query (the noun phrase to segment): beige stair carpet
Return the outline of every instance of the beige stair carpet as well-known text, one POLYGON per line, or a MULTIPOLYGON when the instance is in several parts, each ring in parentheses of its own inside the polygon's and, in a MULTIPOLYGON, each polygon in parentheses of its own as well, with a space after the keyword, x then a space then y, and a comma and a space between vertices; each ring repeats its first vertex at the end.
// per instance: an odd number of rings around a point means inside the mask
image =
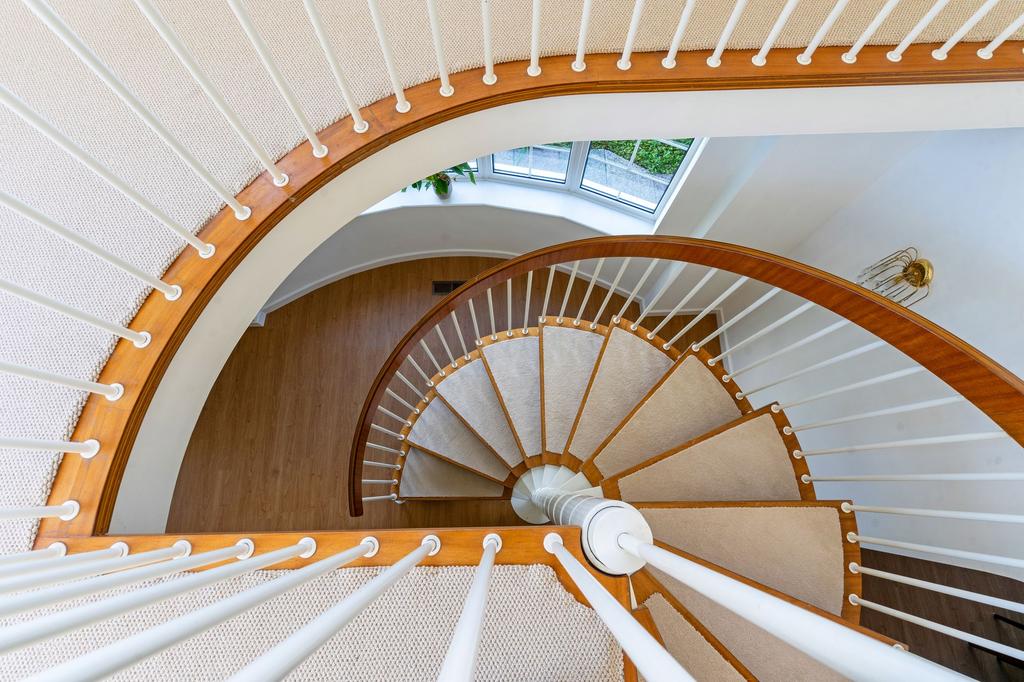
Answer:
POLYGON ((633 408, 664 375, 672 365, 672 361, 667 355, 644 340, 617 327, 612 330, 570 444, 569 453, 582 460, 586 460, 633 408))
POLYGON ((771 415, 766 414, 748 420, 619 479, 617 485, 624 501, 695 501, 800 500, 800 494, 787 449, 771 415))
POLYGON ((503 486, 489 479, 484 478, 465 469, 411 447, 404 459, 400 480, 399 495, 404 498, 431 497, 502 497, 504 490, 503 486))
POLYGON ((517 435, 527 457, 539 455, 541 451, 539 341, 536 335, 506 340, 483 347, 483 352, 517 435))
POLYGON ((650 525, 655 539, 837 615, 841 613, 844 597, 843 579, 846 568, 843 559, 842 536, 837 509, 829 506, 766 506, 667 508, 645 508, 640 504, 639 509, 650 525))
POLYGON ((740 410, 722 382, 704 366, 698 357, 691 355, 684 358, 644 402, 594 459, 594 463, 605 476, 625 470, 653 456, 678 446, 740 416, 740 410))
POLYGON ((511 429, 502 409, 493 385, 482 360, 474 360, 459 368, 437 385, 436 391, 465 421, 511 468, 522 462, 522 455, 511 429))
POLYGON ((542 330, 542 343, 543 361, 545 450, 549 452, 564 452, 573 422, 578 412, 604 339, 603 335, 571 327, 545 326, 542 330))
MULTIPOLYGON (((512 680, 554 682, 569 680, 622 681, 622 651, 597 615, 568 594, 550 567, 535 565, 495 565, 490 581, 475 679, 499 682, 512 680)), ((420 567, 407 574, 295 670, 287 680, 376 682, 435 680, 477 567, 454 567, 420 567)), ((113 676, 113 680, 224 680, 375 577, 384 567, 340 569, 311 581, 113 676)), ((0 657, 0 680, 18 680, 245 590, 262 585, 284 576, 286 571, 259 571, 201 589, 0 657)), ((97 599, 92 597, 30 615, 55 612, 97 599)), ((141 584, 135 588, 181 579, 173 577, 141 584)), ((121 589, 102 594, 104 598, 129 591, 121 589)))
POLYGON ((831 682, 846 679, 806 655, 744 619, 696 592, 662 572, 647 566, 648 571, 671 592, 673 596, 755 676, 763 682, 831 682))
POLYGON ((406 439, 410 444, 435 453, 472 469, 499 481, 504 481, 510 470, 451 410, 442 400, 432 400, 423 410, 408 433, 406 439))
POLYGON ((717 682, 722 681, 741 682, 745 679, 662 595, 654 593, 643 604, 648 608, 669 653, 699 682, 717 682))

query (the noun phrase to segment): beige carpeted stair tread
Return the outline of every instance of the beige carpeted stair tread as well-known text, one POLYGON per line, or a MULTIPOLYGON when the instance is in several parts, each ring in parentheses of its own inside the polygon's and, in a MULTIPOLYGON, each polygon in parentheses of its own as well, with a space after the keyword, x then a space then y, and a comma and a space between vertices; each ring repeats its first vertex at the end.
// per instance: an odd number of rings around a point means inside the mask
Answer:
POLYGON ((477 475, 463 468, 422 452, 415 448, 410 448, 404 460, 399 487, 399 496, 403 498, 434 497, 502 497, 505 489, 502 485, 477 475))
POLYGON ((844 577, 846 568, 843 557, 843 534, 840 526, 838 509, 828 503, 803 502, 782 506, 765 506, 758 504, 735 506, 650 507, 653 503, 640 503, 636 505, 651 526, 655 539, 837 615, 841 614, 844 598, 844 577))
POLYGON ((604 335, 572 327, 544 326, 541 333, 542 337, 544 400, 545 451, 562 453, 565 449, 569 435, 604 340, 604 335))
POLYGON ((485 346, 482 351, 526 457, 541 455, 540 373, 539 340, 535 334, 527 337, 511 339, 485 346))
MULTIPOLYGON (((664 375, 672 365, 672 360, 664 353, 641 338, 616 327, 612 330, 600 359, 593 381, 568 448, 569 453, 582 460, 586 460, 633 408, 664 375)), ((660 451, 656 450, 646 453, 647 457, 660 451)))
MULTIPOLYGON (((724 384, 693 354, 683 358, 639 406, 626 422, 599 451, 593 462, 604 477, 619 472, 638 464, 652 456, 681 445, 708 431, 739 417, 741 412, 724 384)), ((625 368, 619 378, 620 383, 626 383, 632 379, 625 368)))
POLYGON ((734 426, 684 448, 647 466, 628 472, 616 481, 622 499, 626 501, 695 501, 800 500, 801 495, 790 459, 790 454, 771 414, 761 414, 751 419, 744 419, 734 426))
POLYGON ((699 682, 712 682, 725 681, 738 682, 746 679, 741 674, 660 594, 654 593, 644 602, 662 637, 666 648, 681 665, 699 682))
POLYGON ((830 682, 845 679, 801 652, 658 570, 649 566, 643 570, 648 571, 705 627, 754 675, 764 682, 830 682))
POLYGON ((498 481, 504 481, 510 470, 451 410, 442 400, 435 399, 428 403, 414 423, 406 437, 407 443, 431 452, 470 468, 498 481))
POLYGON ((511 468, 522 462, 522 455, 483 362, 479 360, 472 360, 438 383, 436 391, 465 421, 511 468))

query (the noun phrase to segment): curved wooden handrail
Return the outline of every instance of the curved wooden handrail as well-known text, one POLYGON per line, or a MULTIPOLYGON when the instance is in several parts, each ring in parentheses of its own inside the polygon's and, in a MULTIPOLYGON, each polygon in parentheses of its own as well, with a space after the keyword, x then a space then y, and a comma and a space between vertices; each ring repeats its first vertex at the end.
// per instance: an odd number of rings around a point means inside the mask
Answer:
POLYGON ((966 342, 918 314, 856 284, 808 265, 747 247, 712 241, 677 237, 619 236, 587 239, 544 248, 497 265, 473 279, 433 307, 399 342, 378 374, 365 401, 354 437, 349 464, 349 512, 354 516, 362 515, 361 492, 363 445, 367 441, 373 409, 383 399, 385 388, 415 344, 453 311, 475 296, 512 278, 556 264, 600 258, 653 258, 698 264, 735 273, 787 291, 815 303, 864 328, 919 363, 985 413, 1019 443, 1024 444, 1024 381, 966 342))
POLYGON ((662 68, 663 53, 634 53, 629 71, 616 68, 617 54, 587 55, 587 70, 579 74, 569 67, 573 55, 544 57, 541 76, 527 77, 525 61, 496 64, 497 84, 488 87, 481 83, 482 68, 452 74, 453 97, 437 97, 438 81, 429 81, 405 90, 413 109, 404 115, 396 112, 390 96, 361 110, 371 129, 364 134, 353 133, 349 117, 336 122, 319 134, 329 151, 327 158, 313 158, 308 142, 300 144, 277 163, 290 176, 290 184, 279 189, 264 172, 236 196, 243 205, 252 207, 252 217, 240 223, 229 208, 222 209, 201 231, 202 238, 218 247, 215 256, 205 261, 187 248, 165 272, 165 279, 182 285, 183 295, 172 303, 156 292, 148 297, 133 320, 133 327, 148 330, 154 339, 144 350, 123 341, 117 344, 98 380, 121 383, 126 390, 115 404, 93 394, 82 410, 73 437, 76 441, 94 438, 101 442, 101 453, 89 460, 67 456, 61 463, 50 494, 50 502, 77 499, 82 511, 70 523, 48 518, 40 523, 37 545, 57 538, 106 532, 120 482, 137 435, 158 386, 175 353, 218 289, 253 248, 299 204, 352 166, 394 142, 460 116, 511 103, 556 96, 579 94, 937 83, 982 82, 1024 80, 1024 64, 1019 41, 1009 42, 988 61, 975 57, 976 44, 963 44, 943 62, 930 57, 934 44, 911 45, 898 65, 886 59, 887 46, 865 46, 854 65, 840 61, 844 47, 819 48, 812 66, 797 65, 795 49, 775 49, 768 67, 754 67, 749 60, 754 51, 729 51, 719 69, 706 68, 708 51, 679 53, 676 69, 662 68))

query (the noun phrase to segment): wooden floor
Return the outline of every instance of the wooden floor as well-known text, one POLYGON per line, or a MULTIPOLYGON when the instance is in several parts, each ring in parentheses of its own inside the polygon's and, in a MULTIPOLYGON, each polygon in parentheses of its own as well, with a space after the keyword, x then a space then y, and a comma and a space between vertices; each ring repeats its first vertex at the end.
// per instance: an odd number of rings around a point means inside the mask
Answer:
MULTIPOLYGON (((419 260, 373 269, 321 288, 268 315, 265 327, 247 330, 224 367, 207 400, 185 454, 170 511, 166 532, 325 530, 359 528, 520 525, 508 501, 379 503, 368 505, 362 518, 347 517, 347 464, 356 419, 376 373, 402 335, 440 298, 431 294, 433 280, 465 280, 500 261, 488 258, 458 257, 419 260)), ((513 321, 521 325, 525 299, 525 283, 520 281, 513 288, 513 321)), ((568 276, 559 272, 552 290, 550 312, 560 308, 568 276)), ((493 297, 498 328, 505 329, 507 317, 504 287, 493 297)), ((709 315, 684 338, 695 342, 714 330, 716 321, 709 315)), ((565 309, 575 316, 585 289, 578 279, 565 309)), ((536 281, 531 295, 532 316, 540 311, 546 282, 536 281)), ((596 286, 583 316, 594 315, 606 292, 596 286)), ((661 335, 673 335, 691 318, 683 315, 672 320, 661 335)), ((607 308, 615 313, 625 300, 615 295, 607 308)), ((625 315, 630 319, 639 313, 634 303, 625 315)), ((486 334, 490 324, 481 313, 482 332, 486 334)), ((716 341, 707 345, 709 352, 720 352, 716 341)))

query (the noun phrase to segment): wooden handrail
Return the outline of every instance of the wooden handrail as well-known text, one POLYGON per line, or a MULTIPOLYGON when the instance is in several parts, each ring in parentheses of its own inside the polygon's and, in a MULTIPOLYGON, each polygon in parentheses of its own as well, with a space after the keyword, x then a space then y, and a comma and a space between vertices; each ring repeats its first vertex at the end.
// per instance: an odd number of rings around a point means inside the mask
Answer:
POLYGON ((587 70, 579 74, 569 67, 573 55, 544 57, 541 76, 526 76, 527 62, 508 62, 494 66, 499 81, 490 87, 481 83, 482 68, 451 74, 455 94, 448 98, 437 96, 438 80, 427 82, 405 90, 413 109, 407 114, 397 114, 390 96, 361 110, 371 129, 363 134, 354 133, 350 118, 340 119, 319 134, 330 153, 324 159, 313 158, 308 142, 300 144, 277 163, 291 179, 287 187, 276 187, 265 172, 237 195, 241 203, 252 208, 252 217, 240 223, 229 208, 222 209, 199 234, 218 249, 211 259, 202 259, 191 249, 185 250, 165 272, 165 279, 183 286, 183 295, 173 303, 157 292, 149 296, 138 312, 132 326, 150 331, 153 342, 142 350, 126 342, 118 343, 98 380, 124 384, 125 394, 115 403, 94 395, 87 400, 74 431, 73 440, 98 439, 103 448, 92 460, 64 457, 50 492, 50 501, 79 500, 83 509, 70 523, 50 518, 41 522, 37 545, 65 536, 106 532, 121 479, 146 412, 175 353, 222 284, 261 240, 303 201, 351 167, 393 143, 428 128, 468 114, 511 103, 572 94, 850 86, 898 84, 1024 81, 1024 61, 1020 41, 1007 42, 989 61, 976 57, 977 44, 964 43, 944 61, 931 59, 932 44, 913 44, 897 65, 886 59, 887 46, 865 46, 854 65, 841 62, 842 47, 819 48, 810 67, 795 63, 796 49, 776 49, 767 67, 756 67, 750 63, 751 50, 728 51, 720 68, 708 69, 704 63, 709 51, 680 52, 675 70, 661 66, 662 52, 634 53, 629 71, 618 70, 616 54, 587 55, 587 70))
POLYGON ((719 242, 677 237, 637 236, 597 237, 548 247, 505 262, 485 271, 433 307, 399 342, 379 372, 363 405, 349 460, 349 512, 354 516, 362 515, 361 488, 363 449, 368 437, 372 413, 395 373, 414 345, 451 312, 473 298, 511 278, 555 264, 602 258, 650 258, 698 264, 731 272, 782 289, 817 304, 862 327, 923 366, 980 409, 1012 437, 1024 446, 1024 381, 964 341, 920 315, 852 282, 805 264, 750 248, 719 242))

